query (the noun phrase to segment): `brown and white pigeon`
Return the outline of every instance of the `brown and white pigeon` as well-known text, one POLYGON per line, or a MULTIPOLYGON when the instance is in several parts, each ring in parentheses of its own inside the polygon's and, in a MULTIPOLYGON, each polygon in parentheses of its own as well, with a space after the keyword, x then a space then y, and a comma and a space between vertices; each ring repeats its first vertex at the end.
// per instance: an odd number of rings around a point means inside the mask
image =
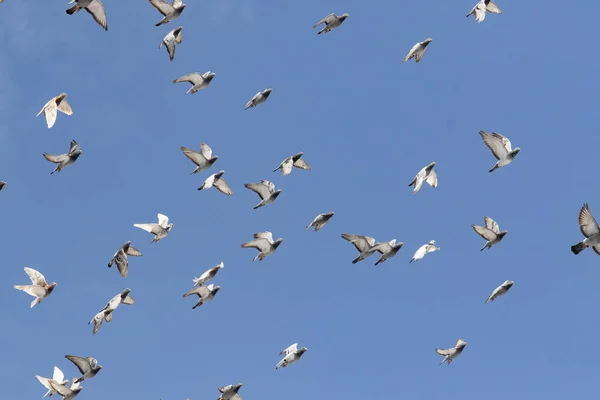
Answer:
POLYGON ((14 285, 15 289, 23 291, 31 296, 36 297, 31 303, 30 308, 33 308, 35 305, 40 303, 52 293, 56 286, 56 282, 53 282, 50 284, 47 283, 45 277, 38 271, 34 269, 28 267, 24 267, 24 271, 29 277, 31 279, 32 285, 14 285))

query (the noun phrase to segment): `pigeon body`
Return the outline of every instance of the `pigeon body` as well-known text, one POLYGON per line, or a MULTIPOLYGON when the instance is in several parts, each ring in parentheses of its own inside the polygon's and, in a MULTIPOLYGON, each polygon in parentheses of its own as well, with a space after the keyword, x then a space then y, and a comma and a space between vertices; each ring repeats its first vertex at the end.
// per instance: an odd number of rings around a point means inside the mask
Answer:
POLYGON ((75 3, 75 5, 65 11, 69 16, 81 10, 81 9, 85 9, 102 28, 106 31, 108 30, 107 25, 107 21, 106 14, 103 3, 99 0, 73 0, 68 3, 68 5, 75 3))
POLYGON ((374 265, 376 266, 395 256, 399 250, 400 250, 404 243, 400 242, 396 243, 396 239, 392 239, 391 241, 387 242, 380 243, 372 247, 372 250, 376 251, 382 254, 380 258, 374 265))
POLYGON ((242 400, 242 398, 238 393, 243 384, 239 383, 235 385, 229 385, 222 387, 218 389, 221 394, 218 400, 242 400))
POLYGON ((600 255, 600 228, 596 220, 592 214, 587 203, 584 203, 579 213, 578 220, 581 233, 586 237, 583 241, 571 246, 571 251, 576 255, 588 247, 592 247, 592 248, 596 254, 600 255))
POLYGON ((480 23, 484 20, 487 12, 499 14, 503 13, 494 2, 490 0, 481 0, 474 6, 470 13, 465 16, 468 17, 471 15, 474 15, 477 22, 480 23))
POLYGON ((318 231, 325 226, 334 215, 336 213, 332 212, 328 212, 328 213, 319 214, 318 216, 314 218, 312 222, 304 229, 308 230, 310 227, 314 227, 314 232, 318 231))
POLYGON ((278 362, 275 368, 276 370, 280 368, 284 368, 293 363, 299 360, 302 356, 308 349, 304 347, 297 349, 298 343, 291 344, 292 345, 280 352, 280 355, 284 355, 284 358, 278 362))
POLYGON ((56 168, 50 173, 51 175, 58 171, 60 172, 66 167, 71 165, 78 159, 82 152, 78 143, 73 139, 70 144, 70 151, 66 154, 56 155, 52 155, 47 153, 43 153, 43 155, 47 161, 58 164, 56 168))
POLYGON ((356 235, 347 233, 341 234, 341 237, 346 240, 353 244, 355 248, 360 252, 359 256, 351 262, 354 264, 365 259, 370 256, 377 250, 373 248, 381 243, 375 243, 375 239, 371 237, 367 236, 356 235))
POLYGON ((152 5, 165 17, 154 26, 159 26, 165 24, 178 18, 186 6, 181 0, 175 0, 170 4, 162 0, 149 0, 152 5))
POLYGON ((267 88, 267 89, 257 93, 245 106, 244 110, 255 107, 256 106, 260 104, 265 102, 271 94, 272 90, 271 88, 267 88))
POLYGON ((291 172, 293 167, 305 170, 309 170, 311 169, 305 161, 301 158, 304 153, 300 152, 296 154, 287 158, 283 161, 280 164, 273 172, 275 172, 281 168, 283 175, 287 175, 291 172))
POLYGON ((414 45, 408 53, 403 61, 404 62, 405 62, 413 58, 415 58, 416 63, 419 63, 422 58, 423 57, 427 47, 432 40, 430 37, 422 42, 420 42, 414 45))
POLYGON ((214 186, 218 191, 228 196, 230 196, 233 194, 231 189, 226 182, 222 177, 225 171, 222 170, 208 177, 204 182, 202 186, 197 189, 198 190, 208 189, 214 186))
POLYGON ((46 119, 47 125, 49 129, 53 127, 56 121, 57 116, 57 112, 59 111, 67 115, 72 115, 73 113, 71 108, 69 104, 66 99, 67 95, 66 93, 61 93, 61 94, 53 98, 47 102, 36 116, 36 117, 43 113, 46 119))
POLYGON ((191 92, 193 94, 200 90, 207 88, 216 75, 214 72, 209 71, 202 74, 195 72, 188 74, 174 80, 173 79, 173 83, 187 82, 192 85, 186 93, 187 94, 191 92))
POLYGON ((431 241, 424 245, 419 248, 415 253, 413 257, 409 262, 410 263, 414 261, 417 261, 421 259, 428 253, 441 250, 440 249, 440 248, 435 246, 436 242, 435 240, 431 240, 431 241))
POLYGON ((28 267, 24 267, 24 271, 31 278, 32 285, 15 285, 14 288, 22 291, 36 298, 31 302, 30 308, 33 308, 36 304, 40 303, 52 293, 56 286, 55 282, 48 284, 44 276, 38 271, 34 269, 28 267))
POLYGON ((489 148, 498 161, 493 168, 489 171, 490 173, 499 168, 511 163, 520 151, 518 147, 513 150, 510 140, 504 136, 495 132, 489 134, 484 131, 480 131, 479 133, 487 147, 489 148))
POLYGON ((433 162, 428 165, 420 170, 413 180, 408 186, 414 186, 413 194, 416 194, 420 189, 423 183, 423 182, 427 182, 433 188, 437 187, 438 182, 438 178, 436 173, 433 169, 436 164, 437 163, 433 162))
POLYGON ((222 261, 221 263, 206 271, 199 277, 193 279, 194 285, 194 286, 198 286, 202 285, 215 277, 218 272, 221 268, 224 268, 224 264, 222 261))
POLYGON ((109 269, 115 263, 120 273, 123 278, 127 277, 128 273, 128 256, 142 256, 142 253, 137 249, 131 245, 131 241, 127 241, 114 255, 110 262, 108 264, 109 269))
POLYGON ((510 280, 506 280, 506 281, 496 288, 490 295, 485 302, 486 304, 490 301, 494 302, 497 298, 506 294, 514 284, 514 282, 510 280))
POLYGON ((73 400, 80 392, 83 388, 77 382, 73 381, 70 387, 68 388, 64 385, 62 385, 55 381, 51 380, 50 379, 49 384, 53 390, 61 396, 62 396, 63 400, 73 400))
POLYGON ((36 377, 41 384, 46 387, 47 391, 42 398, 53 395, 56 391, 50 386, 50 381, 53 381, 60 385, 64 385, 68 384, 69 380, 65 380, 63 372, 59 368, 55 366, 54 368, 53 375, 52 379, 47 378, 36 375, 36 377))
POLYGON ((7 185, 8 184, 4 181, 0 181, 0 191, 4 189, 7 185))
POLYGON ((254 234, 254 239, 241 245, 242 248, 253 248, 258 250, 260 252, 253 258, 253 262, 257 260, 262 261, 264 260, 264 258, 274 253, 282 242, 283 242, 283 238, 279 238, 275 241, 273 241, 273 237, 271 232, 267 231, 263 232, 259 232, 254 234))
POLYGON ((175 56, 176 44, 182 44, 182 31, 183 27, 180 26, 169 32, 161 42, 158 48, 160 48, 164 45, 169 55, 170 61, 173 61, 175 56))
POLYGON ((486 240, 486 243, 484 247, 482 247, 480 251, 482 251, 487 248, 489 249, 496 244, 499 243, 508 232, 505 230, 501 232, 499 229, 499 226, 494 220, 487 216, 485 216, 484 219, 485 223, 485 227, 480 226, 472 224, 472 226, 476 233, 486 240))
POLYGON ((442 365, 445 361, 449 365, 453 359, 459 356, 462 352, 467 344, 464 340, 459 338, 456 343, 455 346, 449 349, 435 349, 436 353, 445 357, 439 365, 442 365))
POLYGON ((315 28, 324 23, 325 25, 318 33, 318 35, 325 33, 329 33, 333 29, 339 27, 345 20, 349 15, 345 13, 339 16, 333 13, 331 13, 316 24, 312 27, 315 28))
POLYGON ((65 355, 65 358, 72 362, 75 365, 82 375, 82 376, 73 380, 73 383, 79 383, 87 379, 90 379, 96 376, 96 374, 103 368, 98 363, 97 359, 90 357, 82 357, 71 355, 65 355))
POLYGON ((89 326, 92 322, 94 323, 93 334, 94 336, 100 328, 103 321, 106 321, 107 323, 111 322, 112 318, 112 313, 122 304, 130 305, 135 304, 135 300, 131 297, 130 293, 131 289, 127 288, 120 293, 116 295, 105 305, 103 309, 96 314, 93 319, 88 322, 89 326))
POLYGON ((205 286, 202 284, 196 286, 192 289, 183 295, 184 298, 194 294, 199 297, 198 302, 191 308, 194 309, 203 305, 203 303, 211 301, 220 289, 220 286, 212 284, 205 286))
POLYGON ((261 183, 248 183, 244 185, 247 189, 249 189, 258 194, 261 199, 260 203, 255 206, 254 209, 260 208, 275 201, 282 191, 281 189, 274 191, 275 187, 273 183, 267 180, 261 180, 261 183))
POLYGON ((158 220, 157 224, 153 223, 141 224, 134 224, 134 226, 144 230, 150 233, 154 234, 154 238, 152 242, 156 242, 167 236, 170 231, 174 225, 171 223, 169 223, 169 219, 166 215, 160 214, 157 214, 158 220))
POLYGON ((191 174, 194 174, 199 172, 210 168, 216 161, 220 157, 212 155, 212 149, 205 143, 201 143, 200 152, 195 151, 182 146, 181 149, 186 157, 192 161, 197 167, 191 174))

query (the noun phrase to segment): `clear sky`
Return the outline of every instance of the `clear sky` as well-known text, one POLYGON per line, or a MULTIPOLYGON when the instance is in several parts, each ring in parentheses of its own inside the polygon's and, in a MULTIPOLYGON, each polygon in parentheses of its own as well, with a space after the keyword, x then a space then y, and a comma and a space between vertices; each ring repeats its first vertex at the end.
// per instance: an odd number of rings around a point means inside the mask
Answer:
POLYGON ((0 194, 3 281, 0 293, 0 373, 4 398, 35 399, 46 393, 34 375, 51 376, 55 364, 71 379, 79 373, 63 355, 94 356, 105 369, 84 384, 79 399, 217 399, 219 386, 241 382, 243 400, 366 399, 421 399, 592 398, 597 391, 599 258, 590 248, 575 257, 568 248, 583 239, 576 218, 584 201, 600 219, 597 117, 600 83, 592 40, 597 34, 598 3, 588 2, 580 13, 567 4, 497 1, 503 15, 488 15, 481 25, 466 16, 477 0, 377 2, 351 1, 191 0, 179 20, 155 28, 162 16, 146 1, 105 1, 109 29, 106 33, 85 11, 68 17, 62 1, 6 0, 0 7, 0 178, 9 184, 0 194), (356 250, 339 236, 345 232, 372 236, 381 242, 395 238, 406 243, 396 257, 374 268, 377 255, 353 266, 356 250), (212 282, 222 287, 213 301, 193 311, 194 299, 182 299, 195 277, 223 260, 226 266, 212 282), (481 130, 501 132, 522 149, 513 163, 489 174, 495 160, 477 133, 481 130), (31 297, 11 287, 29 282, 24 265, 40 270, 58 288, 41 304, 29 309, 31 297), (120 307, 95 337, 87 322, 116 294, 128 286, 137 304, 120 307), (509 231, 502 244, 480 253, 484 241, 470 228, 487 214, 509 231), (264 229, 285 240, 275 254, 252 264, 256 252, 239 246, 264 229), (180 145, 196 149, 205 141, 220 158, 209 171, 190 176, 194 166, 180 151, 180 145), (65 91, 75 114, 60 114, 51 131, 36 113, 49 99, 65 91), (128 239, 144 254, 131 260, 127 279, 106 266, 115 251, 128 239), (259 197, 242 184, 268 179, 284 191, 276 202, 254 212, 259 197), (76 163, 56 175, 41 153, 64 154, 75 138, 84 152, 76 163), (167 238, 150 246, 152 236, 132 224, 154 222, 158 212, 168 215, 175 226, 167 238), (185 96, 188 84, 173 84, 171 80, 191 72, 217 72, 208 90, 185 96), (415 196, 408 185, 418 170, 435 160, 439 187, 424 186, 415 196), (309 348, 300 362, 275 372, 279 351, 296 342, 309 348), (312 171, 295 170, 287 176, 271 172, 283 159, 301 150, 312 171), (235 195, 228 197, 213 189, 197 192, 204 179, 221 168, 235 195), (439 367, 435 347, 450 348, 460 336, 469 344, 452 365, 439 367), (185 29, 173 63, 158 45, 167 32, 180 25, 185 29), (341 27, 319 37, 312 25, 331 12, 350 15, 341 27), (433 40, 420 64, 401 62, 410 47, 430 36, 433 40), (507 278, 516 281, 510 292, 495 303, 483 305, 490 292, 507 278), (303 229, 317 214, 335 210, 331 223, 317 233, 303 229), (409 265, 416 249, 434 238, 441 250, 409 265), (244 112, 244 104, 257 92, 269 87, 274 91, 266 103, 244 112))

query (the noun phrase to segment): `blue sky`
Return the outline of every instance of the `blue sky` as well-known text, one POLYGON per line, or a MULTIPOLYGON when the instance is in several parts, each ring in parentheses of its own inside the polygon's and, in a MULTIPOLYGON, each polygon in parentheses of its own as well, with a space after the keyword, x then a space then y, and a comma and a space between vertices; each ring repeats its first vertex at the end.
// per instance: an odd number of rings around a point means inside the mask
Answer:
POLYGON ((596 120, 600 83, 590 38, 594 37, 598 3, 586 4, 586 13, 575 13, 566 6, 498 1, 503 15, 489 15, 481 25, 465 17, 476 0, 419 2, 302 1, 294 2, 225 0, 191 1, 179 20, 157 29, 160 14, 147 2, 105 1, 109 30, 105 33, 85 11, 69 17, 62 2, 5 0, 0 11, 0 171, 0 178, 9 184, 0 194, 3 219, 0 354, 4 398, 36 398, 45 394, 35 375, 49 376, 57 364, 69 379, 79 375, 64 355, 95 356, 105 368, 94 379, 84 382, 80 399, 202 399, 218 397, 217 387, 241 381, 244 400, 328 398, 494 399, 540 397, 548 399, 589 398, 595 390, 597 350, 599 257, 589 249, 575 257, 568 248, 582 239, 576 218, 584 201, 600 219, 600 199, 596 176, 599 139, 596 120), (395 238, 406 243, 396 257, 374 268, 375 256, 353 266, 354 248, 339 237, 344 232, 373 236, 382 241, 395 238), (194 300, 180 298, 192 285, 192 278, 221 261, 226 265, 213 282, 222 286, 214 301, 192 311, 194 300), (513 164, 489 174, 495 160, 477 133, 481 130, 501 132, 522 150, 513 164), (11 286, 28 282, 23 266, 38 269, 58 287, 43 303, 29 310, 30 297, 11 286), (137 304, 120 307, 95 337, 87 323, 110 298, 128 286, 137 304), (255 252, 239 246, 263 229, 285 239, 277 252, 261 263, 252 263, 255 252), (479 252, 484 243, 469 225, 482 223, 488 214, 510 233, 491 251, 479 252), (189 176, 194 167, 178 148, 197 148, 205 141, 220 158, 211 170, 189 176), (60 115, 51 131, 36 113, 52 97, 66 91, 74 115, 60 115), (75 164, 56 176, 41 153, 64 154, 72 138, 78 140, 84 153, 75 164), (258 197, 242 184, 268 179, 284 191, 275 203, 254 212, 258 197), (144 254, 132 259, 127 279, 105 265, 127 239, 144 254), (155 221, 158 212, 168 215, 175 226, 167 238, 150 246, 151 235, 132 225, 155 221), (191 72, 217 72, 208 90, 186 97, 187 86, 171 80, 191 72), (439 187, 424 187, 414 196, 408 185, 418 170, 435 160, 439 187), (309 349, 299 363, 274 372, 280 350, 295 342, 309 349), (295 170, 288 177, 271 171, 285 158, 301 150, 312 171, 295 170), (330 12, 350 14, 341 28, 319 37, 311 26, 330 12), (235 193, 230 198, 214 190, 196 191, 206 177, 220 169, 235 193), (173 63, 158 45, 168 31, 182 24, 184 36, 173 63), (459 336, 469 343, 462 356, 447 368, 433 349, 451 347, 459 336), (433 39, 421 63, 401 63, 408 49, 429 36, 433 39), (490 292, 507 278, 516 281, 510 293, 493 304, 482 304, 490 292), (317 214, 329 211, 337 213, 327 226, 316 234, 303 229, 317 214), (268 102, 245 112, 242 107, 255 93, 268 87, 274 88, 268 102), (409 265, 416 248, 434 238, 441 250, 409 265))

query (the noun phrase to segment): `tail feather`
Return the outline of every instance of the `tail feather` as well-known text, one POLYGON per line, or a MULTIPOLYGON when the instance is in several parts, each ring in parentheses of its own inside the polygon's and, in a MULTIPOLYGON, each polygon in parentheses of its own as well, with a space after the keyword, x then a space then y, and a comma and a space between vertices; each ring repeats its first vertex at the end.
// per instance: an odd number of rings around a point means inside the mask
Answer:
POLYGON ((362 260, 361 256, 358 257, 351 262, 354 264, 355 264, 360 261, 362 260))
POLYGON ((71 8, 66 10, 66 13, 69 15, 71 15, 75 13, 76 12, 80 11, 80 9, 81 9, 79 5, 76 5, 72 7, 71 8))
POLYGON ((578 244, 571 246, 571 251, 576 255, 578 254, 586 248, 585 244, 582 242, 578 243, 578 244))

